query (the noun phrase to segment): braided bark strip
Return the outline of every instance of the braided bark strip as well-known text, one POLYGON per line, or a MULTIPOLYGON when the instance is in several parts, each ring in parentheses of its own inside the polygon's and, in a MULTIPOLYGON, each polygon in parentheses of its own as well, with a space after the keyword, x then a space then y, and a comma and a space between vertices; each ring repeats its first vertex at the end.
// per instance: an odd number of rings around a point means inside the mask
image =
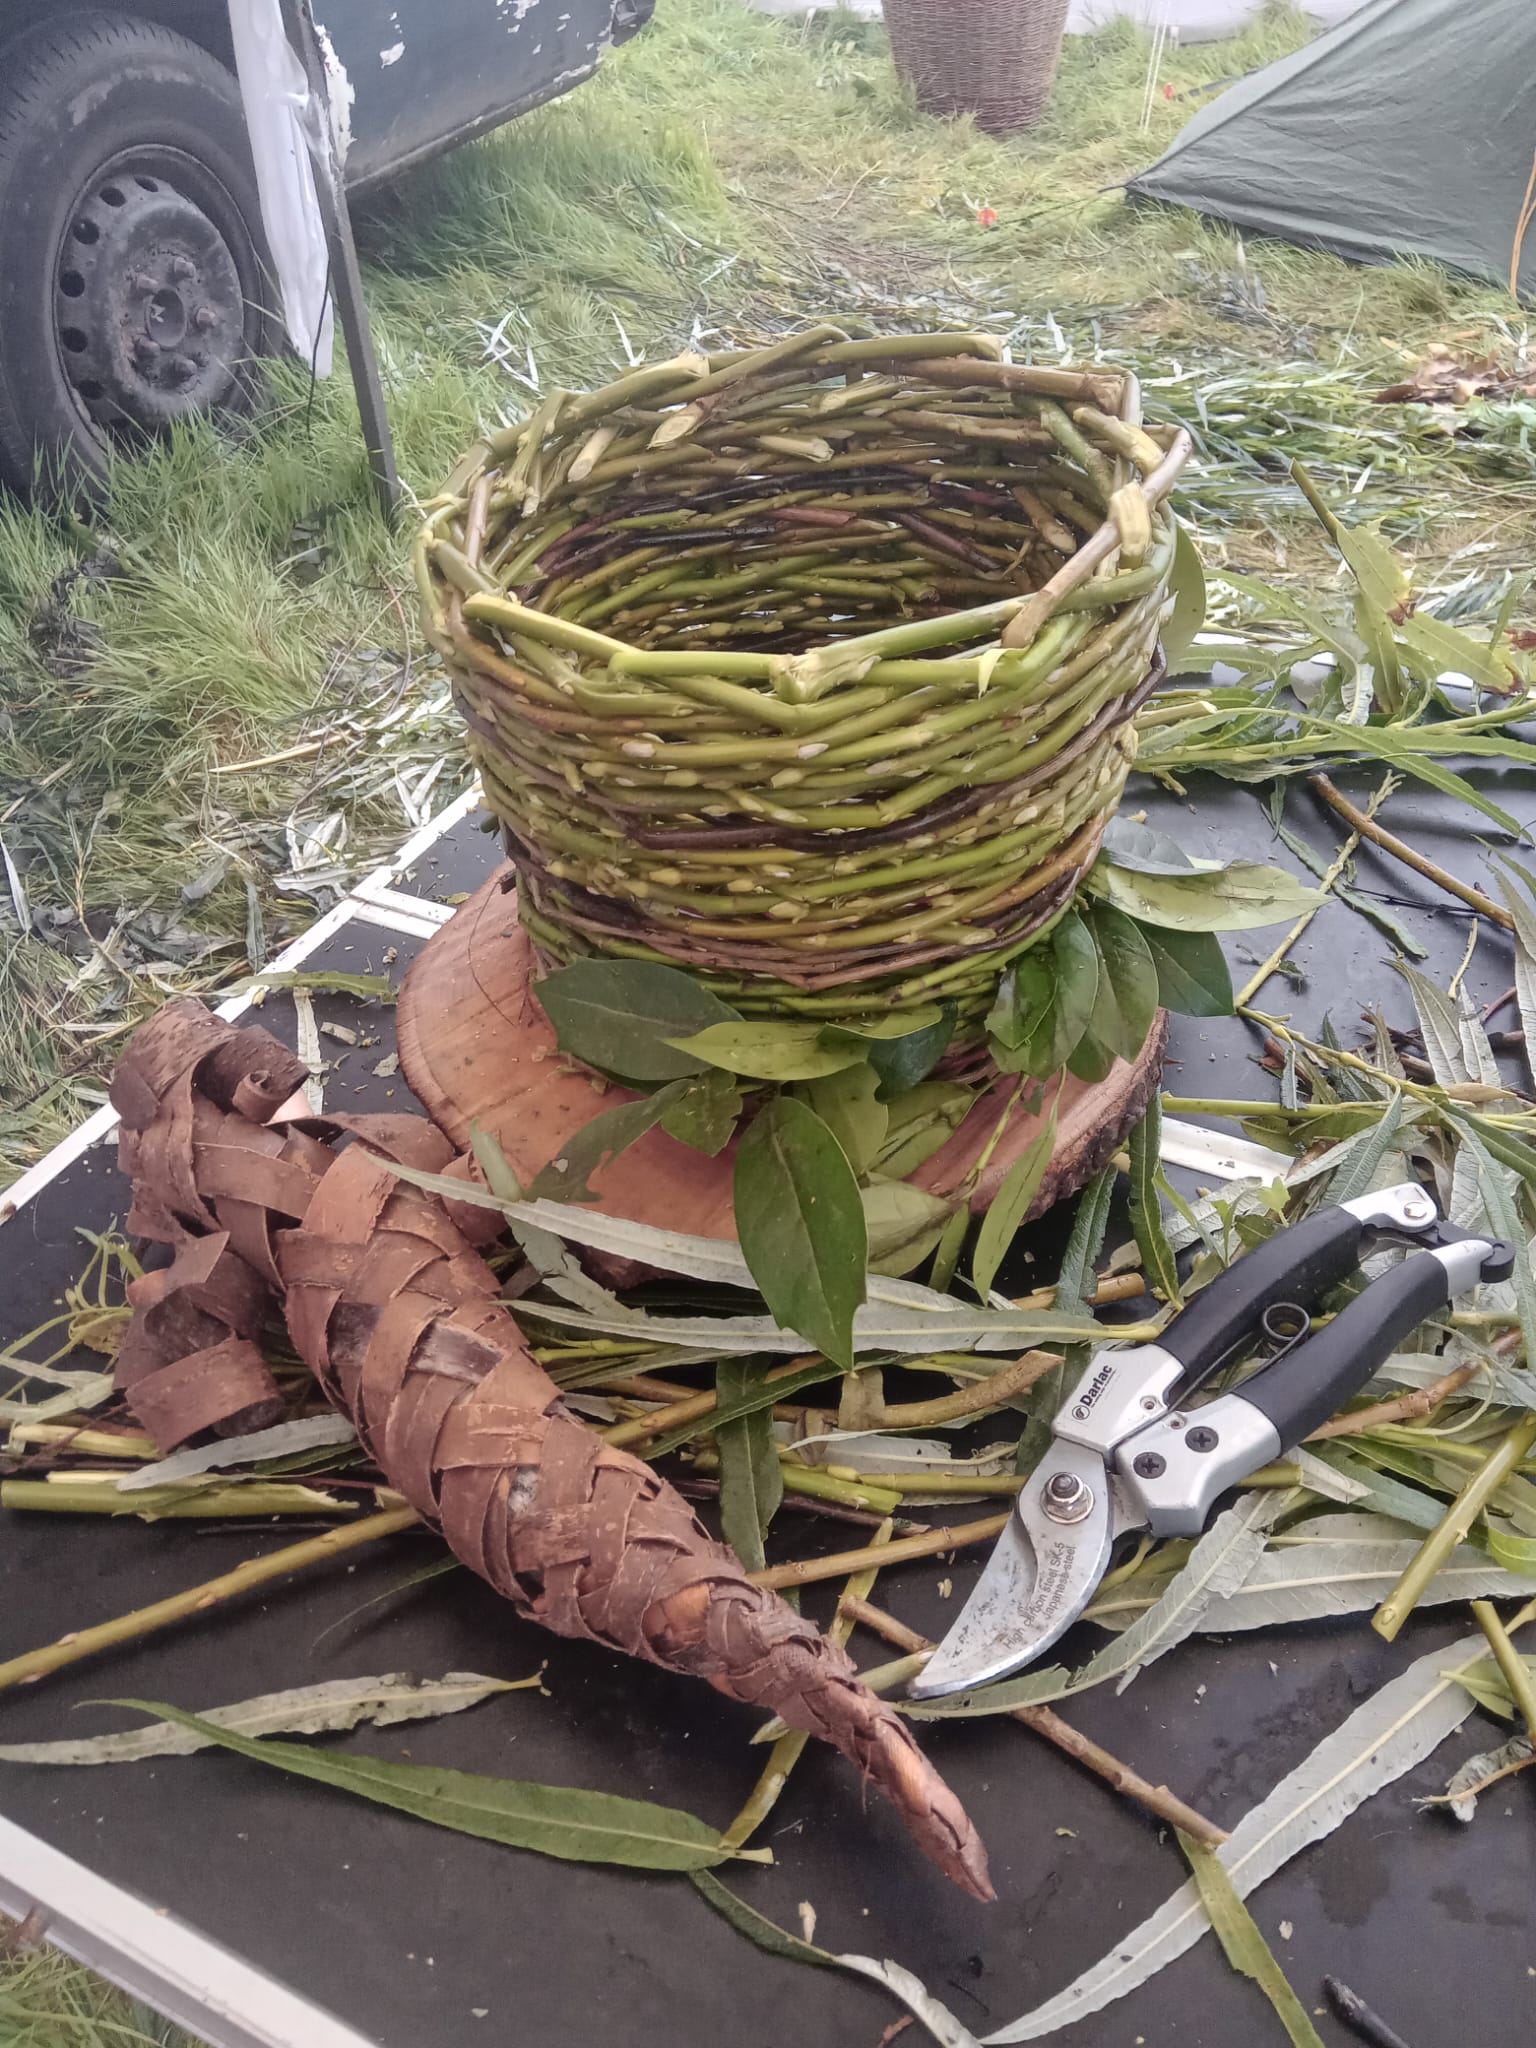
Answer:
POLYGON ((1046 932, 1079 883, 1055 867, 1065 846, 1095 846, 1134 760, 1133 716, 1152 677, 1176 534, 1165 501, 1188 442, 1142 428, 1135 380, 1123 374, 1000 364, 984 337, 941 334, 853 341, 823 326, 755 351, 678 356, 587 395, 551 394, 530 418, 471 450, 429 510, 415 563, 429 633, 444 654, 488 802, 501 821, 527 928, 545 968, 588 955, 670 961, 697 975, 748 1015, 816 1014, 833 1023, 953 1001, 957 1052, 978 1047, 1001 974, 1046 932))
MULTIPOLYGON (((133 1035, 112 1089, 124 1119, 119 1160, 134 1177, 134 1228, 177 1247, 176 1260, 140 1298, 126 1353, 152 1344, 156 1357, 184 1338, 188 1355, 122 1381, 131 1406, 161 1443, 179 1442, 218 1422, 219 1347, 204 1344, 206 1320, 251 1332, 274 1297, 284 1302, 292 1341, 387 1477, 460 1557, 532 1621, 694 1677, 836 1745, 891 1799, 920 1846, 947 1875, 978 1898, 992 1897, 984 1850, 962 1807, 925 1759, 905 1723, 860 1685, 852 1662, 774 1594, 750 1582, 731 1550, 711 1540, 683 1499, 646 1464, 604 1442, 568 1410, 498 1297, 498 1283, 445 1203, 390 1173, 385 1156, 440 1171, 453 1161, 452 1145, 424 1119, 396 1116, 269 1121, 303 1068, 260 1028, 235 1029, 186 1000, 171 1003, 133 1035), (321 1133, 354 1138, 339 1152, 321 1133)), ((483 1240, 486 1213, 464 1206, 457 1213, 483 1240)))

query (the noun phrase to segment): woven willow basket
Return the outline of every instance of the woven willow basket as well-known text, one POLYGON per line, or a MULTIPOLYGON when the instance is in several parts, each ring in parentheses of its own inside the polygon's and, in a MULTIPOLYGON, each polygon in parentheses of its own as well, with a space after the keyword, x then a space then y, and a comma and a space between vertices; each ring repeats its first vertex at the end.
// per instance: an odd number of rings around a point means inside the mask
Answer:
POLYGON ((971 113, 984 131, 1005 132, 1033 124, 1045 109, 1057 70, 1070 0, 882 0, 896 71, 913 85, 919 108, 938 117, 971 113))
POLYGON ((546 968, 586 955, 662 960, 688 970, 745 1014, 851 1021, 951 1001, 958 1014, 951 1063, 981 1055, 984 1019, 1006 965, 1060 917, 1097 849, 1134 755, 1133 714, 1150 688, 1175 539, 1165 497, 1188 451, 1187 436, 1142 428, 1134 379, 1118 373, 1006 366, 974 335, 852 341, 823 326, 759 351, 676 358, 587 395, 552 394, 527 422, 473 448, 430 508, 415 558, 431 636, 447 660, 473 753, 516 871, 520 918, 546 968))

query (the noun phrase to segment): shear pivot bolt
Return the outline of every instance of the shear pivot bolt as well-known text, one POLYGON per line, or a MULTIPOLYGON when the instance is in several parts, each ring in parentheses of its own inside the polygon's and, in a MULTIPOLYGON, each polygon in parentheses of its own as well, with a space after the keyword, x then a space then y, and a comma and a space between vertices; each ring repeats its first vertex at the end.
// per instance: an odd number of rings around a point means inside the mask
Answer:
POLYGON ((1044 1513, 1051 1519, 1064 1523, 1072 1523, 1081 1520, 1091 1512, 1094 1502, 1093 1492, 1079 1476, 1069 1473, 1059 1473, 1050 1480, 1045 1488, 1042 1503, 1044 1513))

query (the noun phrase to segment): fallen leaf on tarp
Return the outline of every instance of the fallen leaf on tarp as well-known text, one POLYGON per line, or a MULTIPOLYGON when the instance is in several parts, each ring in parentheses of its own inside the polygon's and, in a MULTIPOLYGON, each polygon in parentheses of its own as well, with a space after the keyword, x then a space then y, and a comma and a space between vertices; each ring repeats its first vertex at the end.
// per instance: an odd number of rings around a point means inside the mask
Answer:
POLYGON ((809 1938, 793 1935, 735 1894, 708 1871, 690 1872, 690 1880, 702 1897, 738 1931, 767 1953, 819 1966, 840 1967, 873 1980, 892 1992, 927 2029, 942 2048, 983 2048, 951 2012, 936 2000, 913 1974, 889 1960, 881 1961, 851 1953, 835 1954, 817 1947, 809 1938))
MULTIPOLYGON (((661 1870, 697 1870, 727 1859, 716 1831, 685 1811, 616 1795, 323 1751, 289 1742, 251 1740, 199 1717, 161 1703, 124 1699, 104 1703, 131 1708, 189 1729, 209 1742, 253 1760, 360 1796, 453 1831, 562 1858, 661 1870)), ((766 1852, 746 1851, 745 1857, 763 1861, 766 1852)))
POLYGON ((982 2044, 959 2020, 932 1995, 914 1974, 888 1959, 881 1960, 844 1952, 834 1959, 844 1967, 871 1978, 893 1992, 921 2022, 941 2048, 982 2048, 982 2044))
POLYGON ((1258 1985, 1272 2006, 1294 2048, 1324 2048, 1321 2039, 1214 1851, 1180 1833, 1179 1839, 1194 1876, 1207 1915, 1231 1967, 1258 1985))
MULTIPOLYGON (((1401 1777, 1432 1753, 1473 1712, 1473 1702, 1457 1678, 1487 1655, 1487 1641, 1479 1632, 1419 1659, 1360 1706, 1238 1824, 1228 1841, 1216 1852, 1242 1899, 1309 1845, 1328 1836, 1370 1796, 1401 1777)), ((1012 2044, 1042 2038, 1136 1990, 1201 1939, 1209 1924, 1193 1879, 1064 1990, 987 2038, 983 2048, 1012 2048, 1012 2044)))
MULTIPOLYGON (((380 1727, 460 1713, 499 1692, 539 1687, 541 1674, 515 1681, 498 1680, 474 1673, 450 1672, 436 1680, 418 1680, 405 1672, 333 1681, 257 1696, 235 1704, 207 1709, 200 1718, 215 1728, 248 1737, 345 1731, 366 1722, 380 1727)), ((192 1727, 163 1725, 75 1740, 0 1745, 0 1761, 52 1765, 98 1765, 193 1753, 213 1745, 215 1737, 199 1733, 192 1727)))

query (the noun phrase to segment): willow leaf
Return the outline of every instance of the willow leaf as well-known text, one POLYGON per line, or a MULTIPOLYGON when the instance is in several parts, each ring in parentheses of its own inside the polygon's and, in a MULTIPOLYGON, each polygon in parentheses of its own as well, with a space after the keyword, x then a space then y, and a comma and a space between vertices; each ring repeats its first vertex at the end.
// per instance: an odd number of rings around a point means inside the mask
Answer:
POLYGON ((868 1238, 858 1186, 846 1156, 830 1128, 801 1101, 782 1095, 769 1101, 748 1128, 737 1149, 732 1201, 741 1251, 770 1310, 782 1325, 799 1333, 837 1363, 850 1366, 853 1356, 853 1317, 864 1300, 868 1238))
POLYGON ((708 1869, 689 1872, 690 1882, 711 1907, 747 1938, 768 1953, 818 1966, 833 1966, 841 1959, 784 1929, 727 1888, 708 1869))
POLYGON ((1160 1095, 1154 1090, 1144 1117, 1130 1134, 1130 1207, 1132 1227, 1148 1283, 1176 1307, 1180 1302, 1180 1285, 1175 1257, 1164 1226, 1159 1188, 1162 1116, 1160 1095))
MULTIPOLYGON (((714 1419, 714 1436, 719 1459, 721 1531, 745 1569, 755 1572, 765 1567, 765 1535, 783 1496, 783 1476, 772 1432, 771 1404, 740 1412, 734 1421, 721 1422, 718 1411, 714 1419)), ((763 1366, 746 1360, 724 1359, 716 1369, 717 1399, 722 1407, 757 1389, 764 1377, 763 1366)))
MULTIPOLYGON (((1045 1344, 1099 1341, 1107 1332, 1090 1320, 1056 1316, 1048 1311, 998 1311, 950 1300, 952 1312, 940 1319, 927 1310, 873 1302, 858 1310, 853 1323, 854 1350, 859 1353, 884 1351, 917 1356, 934 1350, 994 1352, 1045 1344)), ((519 1314, 559 1326, 680 1346, 713 1356, 759 1351, 791 1356, 807 1349, 804 1340, 766 1315, 667 1317, 636 1310, 604 1315, 528 1300, 517 1304, 519 1314)), ((1117 1326, 1117 1337, 1143 1326, 1117 1326)))
MULTIPOLYGON (((1240 1898, 1244 1898, 1307 1846, 1328 1836, 1366 1799, 1409 1772, 1470 1716, 1475 1704, 1457 1678, 1486 1656, 1487 1643, 1480 1633, 1423 1656, 1364 1703, 1240 1822, 1217 1854, 1240 1898)), ((1063 1991, 986 2038, 983 2048, 1012 2048, 1012 2044, 1042 2038, 1136 1990, 1199 1941, 1209 1924, 1193 1879, 1063 1991)))
POLYGON ((1270 2003, 1295 2048, 1324 2048, 1321 2039, 1213 1849, 1181 1833, 1179 1837, 1210 1923, 1232 1968, 1256 1983, 1270 2003))
POLYGON ((1524 1034, 1526 1063, 1529 1070, 1536 1075, 1536 911, 1528 891, 1519 880, 1511 880, 1511 871, 1502 863, 1498 863, 1498 883, 1513 921, 1512 937, 1516 994, 1524 1034))
MULTIPOLYGON (((406 1672, 346 1679, 257 1696, 235 1704, 207 1709, 199 1718, 216 1728, 247 1737, 344 1731, 365 1723, 381 1727, 457 1714, 500 1692, 538 1687, 540 1676, 507 1682, 472 1673, 449 1672, 440 1679, 421 1680, 406 1672)), ((141 1729, 72 1740, 0 1745, 0 1761, 48 1765, 96 1765, 188 1754, 213 1746, 214 1738, 187 1726, 153 1725, 141 1729)))
POLYGON ((1058 1271, 1055 1306, 1061 1313, 1088 1316, 1087 1298, 1106 1233, 1116 1176, 1113 1167, 1104 1167, 1081 1195, 1067 1244, 1058 1271))
POLYGON ((1514 1269, 1511 1277, 1526 1361, 1536 1360, 1536 1277, 1509 1183, 1470 1124, 1457 1118, 1465 1142, 1478 1156, 1483 1170, 1481 1180, 1484 1205, 1494 1232, 1515 1250, 1514 1269))
POLYGON ((201 1473, 258 1463, 315 1448, 350 1446, 357 1441, 355 1427, 341 1415, 329 1414, 305 1418, 186 1450, 124 1473, 117 1481, 117 1491, 130 1492, 178 1481, 201 1473))
POLYGON ((1174 600, 1171 612, 1163 624, 1161 637, 1168 675, 1210 670, 1215 657, 1215 649, 1196 649, 1194 641, 1204 623, 1207 607, 1205 579, 1199 551, 1187 526, 1181 521, 1176 523, 1173 562, 1169 576, 1169 588, 1174 600))
POLYGON ((615 1795, 335 1753, 295 1743, 253 1740, 174 1707, 126 1698, 111 1702, 192 1730, 207 1741, 253 1760, 374 1801, 453 1831, 570 1860, 617 1864, 636 1868, 688 1870, 703 1869, 726 1859, 716 1831, 682 1810, 615 1795))
MULTIPOLYGON (((1483 1709, 1505 1720, 1517 1719, 1516 1706, 1506 1678, 1492 1657, 1486 1656, 1457 1674, 1458 1682, 1483 1709)), ((1530 1679, 1536 1683, 1536 1657, 1525 1656, 1521 1660, 1530 1679)))
POLYGON ((114 1375, 77 1372, 67 1375, 72 1384, 59 1392, 37 1401, 10 1398, 0 1399, 0 1423, 47 1421, 59 1416, 92 1409, 105 1403, 117 1390, 114 1375))
POLYGON ((1075 1673, 1057 1665, 946 1699, 907 1704, 902 1710, 918 1718, 972 1717, 1032 1706, 1071 1696, 1112 1680, 1120 1680, 1120 1691, 1147 1665, 1161 1657, 1200 1628, 1211 1602, 1237 1592, 1262 1557, 1269 1526, 1297 1502, 1295 1488, 1269 1492, 1252 1492, 1216 1519, 1153 1607, 1075 1673))
MULTIPOLYGON (((562 1203, 523 1200, 471 1182, 381 1159, 379 1163, 395 1176, 452 1200, 498 1211, 518 1226, 621 1257, 637 1259, 664 1271, 725 1286, 754 1290, 753 1277, 737 1242, 664 1229, 562 1203)), ((870 1302, 946 1314, 958 1313, 962 1305, 929 1288, 899 1279, 870 1277, 867 1290, 870 1302)), ((614 1296, 603 1295, 612 1313, 624 1316, 637 1328, 645 1320, 638 1312, 624 1311, 614 1296)))
POLYGON ((881 1960, 845 1952, 834 1958, 841 1966, 873 1980, 892 1992, 920 2022, 941 2048, 982 2048, 982 2044, 957 2018, 932 1995, 914 1974, 889 1959, 881 1960))
POLYGON ((667 1113, 679 1104, 691 1083, 686 1079, 668 1083, 653 1093, 599 1112, 566 1139, 559 1153, 542 1168, 529 1185, 527 1193, 534 1200, 546 1199, 564 1202, 595 1202, 601 1197, 589 1184, 589 1177, 626 1150, 657 1125, 667 1113))
POLYGON ((1337 1206, 1371 1191, 1377 1171, 1393 1148, 1403 1117, 1404 1095, 1397 1090, 1379 1124, 1355 1140, 1346 1141, 1350 1151, 1329 1185, 1328 1196, 1331 1204, 1337 1206))
MULTIPOLYGON (((1464 1362, 1477 1362, 1480 1370, 1465 1391, 1467 1396, 1490 1401, 1501 1407, 1536 1408, 1536 1371, 1490 1355, 1470 1354, 1464 1362)), ((1431 1353, 1395 1353, 1379 1367, 1374 1379, 1389 1387, 1421 1388, 1434 1384, 1457 1361, 1431 1353)))
POLYGON ((1400 962, 1395 964, 1409 987, 1419 1021, 1425 1049, 1437 1083, 1444 1088, 1477 1078, 1468 1070, 1456 1007, 1452 999, 1422 972, 1400 962))
MULTIPOLYGON (((1265 1627, 1341 1617, 1376 1607, 1420 1548, 1422 1538, 1412 1527, 1374 1515, 1344 1514, 1319 1517, 1295 1529, 1262 1556, 1240 1589, 1209 1604, 1200 1625, 1201 1632, 1221 1635, 1265 1627)), ((1478 1549, 1466 1543, 1456 1549, 1432 1581, 1423 1604, 1491 1597, 1528 1596, 1532 1589, 1530 1578, 1505 1569, 1478 1549)))
POLYGON ((1244 862, 1233 863, 1221 869, 1174 875, 1151 875, 1129 871, 1102 857, 1091 871, 1088 886, 1139 923, 1169 926, 1177 930, 1210 932, 1247 930, 1292 921, 1326 901, 1318 891, 1306 887, 1286 870, 1244 862))
POLYGON ((1457 989, 1455 1003, 1464 1061, 1473 1079, 1494 1087, 1503 1085, 1494 1053, 1478 1007, 1462 984, 1457 989))
POLYGON ((679 1051, 670 1041, 737 1019, 739 1014, 683 971, 649 961, 582 959, 556 970, 534 986, 535 996, 551 1022, 561 1049, 603 1070, 641 1081, 667 1081, 700 1071, 707 1061, 697 1054, 679 1051))
POLYGON ((972 1275, 978 1294, 986 1300, 998 1269, 1037 1194, 1049 1166, 1055 1142, 1060 1092, 1059 1087, 1044 1124, 1008 1173, 983 1218, 972 1256, 972 1275))

